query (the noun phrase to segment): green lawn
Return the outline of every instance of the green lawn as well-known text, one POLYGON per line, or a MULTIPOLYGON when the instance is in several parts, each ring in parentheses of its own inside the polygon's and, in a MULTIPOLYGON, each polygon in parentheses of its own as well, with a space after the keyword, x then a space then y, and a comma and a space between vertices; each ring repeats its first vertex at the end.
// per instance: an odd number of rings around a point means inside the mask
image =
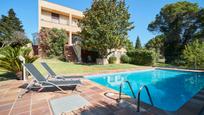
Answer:
POLYGON ((155 66, 160 67, 175 67, 175 65, 170 64, 166 64, 163 62, 159 62, 155 64, 157 65, 155 66))
MULTIPOLYGON (((46 63, 58 74, 77 74, 92 73, 101 72, 109 70, 126 69, 130 68, 134 68, 138 66, 134 65, 128 64, 112 64, 104 65, 88 64, 77 64, 65 62, 60 61, 56 59, 47 59, 42 61, 48 62, 46 63)), ((41 72, 41 73, 45 74, 46 73, 44 69, 41 66, 39 62, 43 60, 38 60, 34 62, 34 64, 41 72)))
MULTIPOLYGON (((73 74, 81 74, 94 73, 101 72, 109 70, 126 69, 138 67, 139 66, 128 64, 110 64, 106 65, 84 64, 77 64, 65 62, 63 62, 57 59, 45 59, 41 60, 39 59, 35 61, 34 64, 42 74, 46 75, 46 71, 42 68, 39 62, 41 61, 45 61, 57 74, 62 74, 66 75, 73 74)), ((10 73, 8 73, 5 71, 0 71, 0 81, 10 79, 14 77, 14 74, 10 73)))

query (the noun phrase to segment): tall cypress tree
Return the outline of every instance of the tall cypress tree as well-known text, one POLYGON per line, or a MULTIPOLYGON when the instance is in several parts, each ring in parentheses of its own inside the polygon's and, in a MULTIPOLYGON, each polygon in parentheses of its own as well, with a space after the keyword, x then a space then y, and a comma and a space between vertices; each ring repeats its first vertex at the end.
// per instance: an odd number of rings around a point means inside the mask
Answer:
POLYGON ((139 36, 138 35, 136 41, 135 45, 135 49, 141 49, 142 48, 141 43, 139 36))
POLYGON ((8 17, 9 23, 8 21, 9 25, 10 26, 11 26, 14 31, 17 31, 24 32, 23 26, 20 20, 18 20, 20 19, 16 17, 16 14, 13 9, 10 9, 8 12, 8 17))
POLYGON ((3 15, 1 16, 0 25, 0 41, 2 46, 3 42, 7 41, 11 41, 15 38, 13 33, 18 32, 20 32, 24 33, 23 25, 22 24, 20 20, 18 20, 20 19, 16 17, 16 14, 13 9, 10 9, 8 12, 8 16, 3 15))

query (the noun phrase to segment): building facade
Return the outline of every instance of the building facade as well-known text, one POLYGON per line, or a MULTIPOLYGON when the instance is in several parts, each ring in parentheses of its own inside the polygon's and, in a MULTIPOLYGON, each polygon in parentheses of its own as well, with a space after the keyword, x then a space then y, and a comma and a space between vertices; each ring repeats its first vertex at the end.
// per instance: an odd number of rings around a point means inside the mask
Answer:
POLYGON ((79 20, 83 18, 83 13, 80 11, 66 7, 53 3, 49 2, 45 0, 39 0, 38 5, 38 31, 40 31, 40 29, 44 27, 47 28, 54 28, 63 29, 67 31, 69 37, 68 40, 68 44, 71 45, 72 45, 72 36, 78 32, 82 31, 81 30, 77 25, 78 21, 79 20))
MULTIPOLYGON (((77 33, 81 31, 80 27, 78 27, 78 21, 82 19, 84 17, 83 12, 63 6, 53 3, 49 2, 46 0, 38 0, 38 32, 40 32, 41 28, 52 28, 63 29, 67 31, 68 38, 67 39, 68 43, 65 47, 64 54, 67 60, 71 61, 75 61, 82 62, 80 61, 87 62, 96 62, 96 58, 97 53, 84 50, 83 49, 82 51, 80 46, 76 44, 76 41, 77 33)), ((122 49, 113 50, 116 51, 109 56, 113 56, 117 57, 118 61, 117 60, 118 64, 120 59, 119 59, 121 55, 125 54, 126 50, 122 49)))
POLYGON ((83 14, 81 11, 73 9, 66 7, 53 3, 49 2, 45 0, 38 0, 38 32, 40 32, 41 28, 52 28, 63 29, 67 31, 68 38, 68 46, 66 46, 66 50, 68 50, 67 52, 71 53, 69 54, 65 54, 71 57, 72 59, 69 60, 75 61, 74 57, 75 58, 80 58, 81 53, 80 52, 80 47, 77 47, 77 46, 73 48, 74 42, 73 38, 77 36, 77 33, 81 31, 80 27, 78 27, 78 21, 83 18, 83 14), (76 53, 77 51, 77 55, 76 53))

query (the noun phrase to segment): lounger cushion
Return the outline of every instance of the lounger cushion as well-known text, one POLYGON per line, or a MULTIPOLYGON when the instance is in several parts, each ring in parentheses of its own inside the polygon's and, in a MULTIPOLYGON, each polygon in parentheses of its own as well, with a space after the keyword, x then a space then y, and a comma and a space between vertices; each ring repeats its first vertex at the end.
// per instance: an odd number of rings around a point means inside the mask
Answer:
POLYGON ((85 106, 89 104, 89 102, 84 98, 79 95, 70 95, 72 96, 68 96, 56 99, 50 100, 49 102, 54 115, 59 115, 63 113, 68 113, 72 111, 76 110, 85 106))

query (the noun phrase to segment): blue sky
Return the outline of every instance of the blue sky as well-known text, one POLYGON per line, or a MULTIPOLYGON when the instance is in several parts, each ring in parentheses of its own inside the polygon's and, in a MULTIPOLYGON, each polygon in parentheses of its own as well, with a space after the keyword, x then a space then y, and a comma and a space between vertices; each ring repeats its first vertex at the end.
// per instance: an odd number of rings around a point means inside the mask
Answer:
MULTIPOLYGON (((135 23, 134 24, 135 28, 131 31, 129 33, 129 37, 131 41, 135 42, 136 37, 139 36, 141 40, 142 44, 144 44, 150 39, 155 36, 155 35, 149 32, 148 33, 147 27, 150 22, 154 20, 156 14, 158 14, 160 10, 165 4, 174 3, 182 0, 126 0, 126 2, 129 7, 129 11, 131 15, 131 19, 130 20, 135 23)), ((0 15, 6 15, 8 10, 11 8, 13 8, 18 16, 22 22, 27 35, 31 40, 32 38, 32 33, 37 32, 37 9, 38 5, 37 4, 37 0, 0 0, 0 15)), ((92 1, 93 0, 48 0, 48 1, 72 8, 83 11, 87 8, 90 8, 92 1)), ((204 0, 186 0, 194 3, 198 3, 199 7, 204 7, 204 0)))

